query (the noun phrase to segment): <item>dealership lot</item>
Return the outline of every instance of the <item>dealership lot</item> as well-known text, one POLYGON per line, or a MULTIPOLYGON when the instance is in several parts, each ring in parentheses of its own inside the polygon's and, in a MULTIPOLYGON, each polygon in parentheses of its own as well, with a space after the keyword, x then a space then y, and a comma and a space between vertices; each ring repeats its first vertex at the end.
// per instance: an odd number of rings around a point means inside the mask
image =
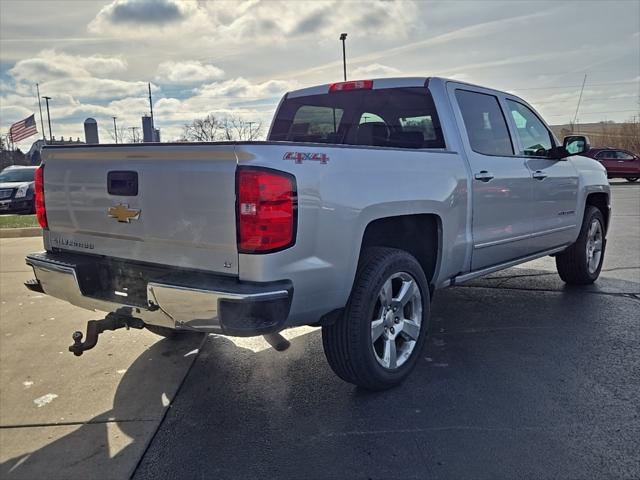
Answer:
POLYGON ((0 382, 0 471, 3 478, 127 478, 266 478, 527 478, 640 478, 640 248, 640 187, 624 182, 614 182, 612 222, 603 273, 597 284, 586 288, 566 288, 555 273, 554 260, 546 258, 438 293, 433 304, 432 337, 415 372, 401 388, 374 394, 359 390, 335 377, 324 360, 319 330, 307 328, 288 331, 293 346, 285 353, 274 352, 261 340, 187 336, 176 344, 139 330, 108 332, 94 349, 78 359, 66 351, 72 332, 98 316, 24 289, 22 282, 33 276, 22 260, 25 254, 42 248, 40 239, 1 239, 0 382))

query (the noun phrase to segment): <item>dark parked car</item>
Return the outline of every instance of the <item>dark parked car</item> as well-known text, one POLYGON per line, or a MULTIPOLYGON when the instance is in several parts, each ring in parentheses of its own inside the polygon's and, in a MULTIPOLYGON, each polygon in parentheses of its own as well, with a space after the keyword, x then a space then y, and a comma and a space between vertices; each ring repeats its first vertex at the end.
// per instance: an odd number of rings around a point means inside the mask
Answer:
POLYGON ((15 212, 30 213, 34 211, 34 175, 37 167, 33 166, 9 166, 0 172, 0 213, 15 212))
POLYGON ((640 156, 626 150, 604 147, 606 148, 591 148, 585 155, 595 159, 602 163, 606 169, 608 178, 624 178, 630 182, 636 182, 640 177, 640 156))

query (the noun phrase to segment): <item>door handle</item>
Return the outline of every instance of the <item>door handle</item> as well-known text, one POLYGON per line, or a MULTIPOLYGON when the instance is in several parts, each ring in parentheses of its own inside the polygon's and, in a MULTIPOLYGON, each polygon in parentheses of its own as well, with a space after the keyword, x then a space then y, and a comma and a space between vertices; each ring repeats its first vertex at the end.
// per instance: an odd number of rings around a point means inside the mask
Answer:
POLYGON ((488 182, 494 178, 494 175, 487 171, 483 170, 473 176, 477 180, 479 180, 484 182, 488 182))
POLYGON ((539 170, 535 172, 532 175, 533 178, 539 180, 544 180, 548 175, 543 172, 539 170))

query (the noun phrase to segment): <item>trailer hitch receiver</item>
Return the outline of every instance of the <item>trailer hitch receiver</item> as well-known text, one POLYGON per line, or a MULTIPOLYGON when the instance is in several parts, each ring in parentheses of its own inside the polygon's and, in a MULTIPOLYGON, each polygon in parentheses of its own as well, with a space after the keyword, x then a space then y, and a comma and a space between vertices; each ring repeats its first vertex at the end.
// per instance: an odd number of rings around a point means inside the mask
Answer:
POLYGON ((79 331, 72 333, 73 345, 69 346, 69 351, 76 356, 81 356, 85 351, 93 348, 97 344, 99 335, 105 331, 110 330, 116 330, 122 328, 135 328, 140 329, 144 328, 144 321, 111 313, 101 320, 92 320, 87 322, 86 335, 86 339, 83 343, 83 333, 79 331))

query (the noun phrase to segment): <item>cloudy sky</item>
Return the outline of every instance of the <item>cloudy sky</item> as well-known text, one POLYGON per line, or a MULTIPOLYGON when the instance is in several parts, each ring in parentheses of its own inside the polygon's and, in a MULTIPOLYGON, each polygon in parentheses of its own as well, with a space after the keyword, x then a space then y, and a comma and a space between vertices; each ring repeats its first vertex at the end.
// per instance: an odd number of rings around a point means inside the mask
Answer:
MULTIPOLYGON (((396 76, 445 76, 515 92, 534 104, 550 124, 563 124, 573 118, 584 74, 588 74, 578 120, 585 122, 607 120, 622 121, 640 113, 640 0, 486 2, 482 1, 368 1, 196 1, 160 0, 70 1, 0 0, 0 133, 6 133, 11 123, 38 111, 34 85, 39 82, 41 94, 52 97, 51 110, 54 137, 82 136, 82 121, 90 115, 99 121, 101 141, 111 141, 112 116, 118 116, 119 127, 140 126, 140 116, 148 112, 147 81, 152 83, 155 118, 165 141, 179 138, 182 124, 211 113, 222 116, 231 114, 268 124, 281 95, 289 89, 342 80, 340 32, 348 32, 347 49, 350 79, 396 76)), ((19 145, 27 149, 33 138, 19 145)))

